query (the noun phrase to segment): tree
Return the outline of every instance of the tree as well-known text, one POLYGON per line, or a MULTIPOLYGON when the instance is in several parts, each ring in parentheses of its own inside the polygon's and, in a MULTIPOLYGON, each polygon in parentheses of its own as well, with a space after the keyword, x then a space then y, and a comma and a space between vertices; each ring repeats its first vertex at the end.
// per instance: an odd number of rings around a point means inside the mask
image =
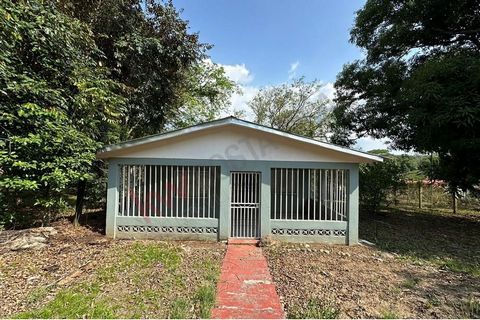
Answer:
POLYGON ((424 153, 437 153, 445 173, 443 179, 448 180, 454 190, 458 187, 464 189, 471 188, 480 182, 480 27, 480 2, 476 0, 447 1, 433 0, 396 1, 380 0, 369 0, 357 14, 354 27, 351 32, 351 41, 367 51, 365 59, 353 62, 345 66, 336 81, 337 96, 334 114, 336 121, 343 130, 344 143, 348 143, 349 133, 354 132, 357 136, 370 135, 376 138, 388 137, 396 148, 424 153))
MULTIPOLYGON (((125 140, 158 133, 168 129, 174 129, 214 119, 226 106, 230 95, 235 88, 234 84, 225 76, 224 69, 208 60, 206 52, 212 46, 199 42, 197 34, 188 32, 188 22, 180 19, 180 14, 171 1, 163 2, 132 0, 60 0, 55 5, 66 14, 87 24, 91 29, 96 45, 103 54, 102 64, 108 69, 110 79, 124 85, 123 97, 126 101, 122 121, 121 140, 125 140)), ((77 215, 82 211, 84 195, 91 196, 103 193, 103 184, 92 185, 93 189, 85 190, 87 186, 84 181, 80 181, 77 190, 77 215)), ((105 181, 103 162, 97 161, 93 169, 99 181, 105 181)))
POLYGON ((55 212, 66 206, 65 195, 65 189, 75 181, 88 179, 90 166, 94 158, 98 145, 86 135, 76 130, 64 113, 53 109, 49 110, 32 103, 27 103, 19 105, 15 113, 0 113, 0 123, 12 130, 7 139, 0 141, 0 166, 2 170, 0 178, 0 189, 6 198, 7 210, 0 219, 0 223, 14 223, 15 213, 25 208, 36 206, 42 208, 42 224, 48 223, 55 212))
POLYGON ((224 69, 208 60, 205 60, 192 67, 187 79, 188 83, 182 95, 183 104, 174 112, 172 117, 167 122, 166 127, 169 129, 176 129, 194 125, 203 122, 211 121, 218 117, 221 111, 225 111, 230 103, 229 100, 231 93, 238 88, 235 83, 226 77, 224 69))
POLYGON ((329 101, 321 92, 322 85, 319 81, 306 82, 304 78, 300 78, 295 80, 291 83, 261 89, 249 104, 255 116, 255 122, 288 132, 315 138, 321 138, 326 139, 329 119, 328 105, 329 101))
POLYGON ((400 189, 405 186, 405 179, 410 169, 407 158, 400 157, 398 158, 393 156, 386 150, 373 150, 369 152, 383 157, 384 161, 379 163, 365 164, 360 165, 359 177, 360 183, 360 202, 364 208, 374 213, 378 211, 382 203, 385 203, 387 196, 390 192, 396 193, 400 189))
POLYGON ((122 139, 130 139, 161 132, 168 129, 189 125, 214 118, 224 108, 230 94, 235 89, 233 83, 225 75, 223 68, 207 60, 207 51, 212 45, 199 42, 198 35, 188 31, 188 22, 181 19, 180 14, 171 1, 135 0, 91 0, 86 2, 77 0, 61 0, 57 5, 66 13, 87 23, 92 30, 97 47, 104 53, 104 63, 110 71, 112 79, 125 85, 127 89, 125 96, 127 103, 123 126, 122 139))
POLYGON ((39 0, 23 1, 0 0, 0 142, 0 192, 7 195, 7 204, 3 206, 10 215, 35 206, 47 211, 44 221, 55 211, 61 208, 66 189, 78 180, 84 181, 90 177, 89 172, 99 141, 115 141, 119 135, 119 121, 123 108, 122 86, 108 78, 108 71, 98 64, 99 52, 86 25, 59 12, 51 5, 39 0))

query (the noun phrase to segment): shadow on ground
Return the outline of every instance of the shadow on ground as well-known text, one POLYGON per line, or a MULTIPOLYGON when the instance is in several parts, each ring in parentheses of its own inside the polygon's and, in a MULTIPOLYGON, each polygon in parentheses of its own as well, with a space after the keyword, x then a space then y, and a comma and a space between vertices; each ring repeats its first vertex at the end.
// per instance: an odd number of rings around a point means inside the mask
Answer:
POLYGON ((476 276, 480 276, 480 215, 468 215, 464 216, 439 214, 434 212, 416 211, 406 209, 394 208, 383 211, 376 215, 364 213, 360 214, 360 237, 373 242, 382 250, 396 253, 418 261, 425 260, 432 262, 444 268, 454 271, 466 272, 476 276))

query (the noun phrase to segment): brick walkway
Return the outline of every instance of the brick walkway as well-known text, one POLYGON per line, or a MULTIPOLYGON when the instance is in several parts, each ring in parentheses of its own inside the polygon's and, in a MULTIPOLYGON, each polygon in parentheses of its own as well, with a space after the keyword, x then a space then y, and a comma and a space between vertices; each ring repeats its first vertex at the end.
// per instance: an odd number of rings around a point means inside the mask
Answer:
POLYGON ((216 305, 212 312, 212 318, 249 319, 273 319, 284 318, 283 310, 269 271, 266 259, 263 255, 261 248, 251 245, 228 245, 226 255, 223 262, 221 274, 217 289, 216 305))

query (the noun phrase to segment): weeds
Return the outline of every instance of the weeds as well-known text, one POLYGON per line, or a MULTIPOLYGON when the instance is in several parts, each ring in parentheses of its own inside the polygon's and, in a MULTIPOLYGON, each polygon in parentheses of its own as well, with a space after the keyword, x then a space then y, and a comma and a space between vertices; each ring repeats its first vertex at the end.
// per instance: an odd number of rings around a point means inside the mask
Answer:
POLYGON ((171 304, 169 317, 173 319, 184 319, 188 317, 188 313, 190 305, 188 300, 181 298, 176 298, 178 299, 174 300, 172 304, 171 304))
POLYGON ((421 281, 420 279, 416 278, 407 278, 402 284, 403 287, 409 289, 414 289, 421 281))
POLYGON ((383 319, 396 319, 401 318, 395 311, 391 310, 385 310, 380 314, 380 318, 383 319))
POLYGON ((211 286, 203 286, 198 289, 195 296, 195 299, 199 306, 200 312, 200 317, 204 319, 209 318, 210 316, 210 312, 215 302, 215 289, 214 287, 210 285, 211 286))
POLYGON ((155 242, 137 242, 127 246, 114 249, 105 253, 108 257, 95 272, 80 283, 69 288, 61 289, 51 301, 45 304, 41 304, 49 291, 40 288, 32 291, 28 297, 30 305, 42 305, 39 309, 17 314, 16 318, 179 318, 209 318, 211 309, 215 301, 215 289, 220 270, 220 261, 207 254, 195 255, 185 255, 179 247, 174 245, 155 242), (194 280, 188 276, 188 272, 195 274, 194 280))
POLYGON ((467 300, 463 301, 462 305, 462 309, 466 318, 479 319, 480 317, 480 300, 474 297, 471 297, 467 300))
POLYGON ((85 286, 78 286, 74 288, 62 290, 56 295, 55 299, 48 303, 43 307, 34 311, 22 313, 17 315, 16 318, 99 318, 114 318, 114 309, 111 304, 106 301, 97 298, 99 291, 99 285, 93 285, 89 287, 85 286))
POLYGON ((295 319, 334 319, 339 317, 340 313, 340 309, 331 303, 323 303, 318 299, 309 299, 306 306, 293 306, 289 308, 288 318, 295 319))

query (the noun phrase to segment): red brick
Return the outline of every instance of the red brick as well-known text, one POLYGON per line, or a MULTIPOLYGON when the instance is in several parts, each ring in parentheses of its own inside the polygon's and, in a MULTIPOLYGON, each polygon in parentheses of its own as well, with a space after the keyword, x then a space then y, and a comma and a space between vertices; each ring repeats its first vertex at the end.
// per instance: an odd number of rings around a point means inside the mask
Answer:
POLYGON ((221 275, 217 288, 216 306, 212 311, 212 318, 249 319, 283 319, 285 316, 278 296, 269 271, 267 262, 260 248, 254 246, 240 245, 229 245, 223 262, 221 275))

